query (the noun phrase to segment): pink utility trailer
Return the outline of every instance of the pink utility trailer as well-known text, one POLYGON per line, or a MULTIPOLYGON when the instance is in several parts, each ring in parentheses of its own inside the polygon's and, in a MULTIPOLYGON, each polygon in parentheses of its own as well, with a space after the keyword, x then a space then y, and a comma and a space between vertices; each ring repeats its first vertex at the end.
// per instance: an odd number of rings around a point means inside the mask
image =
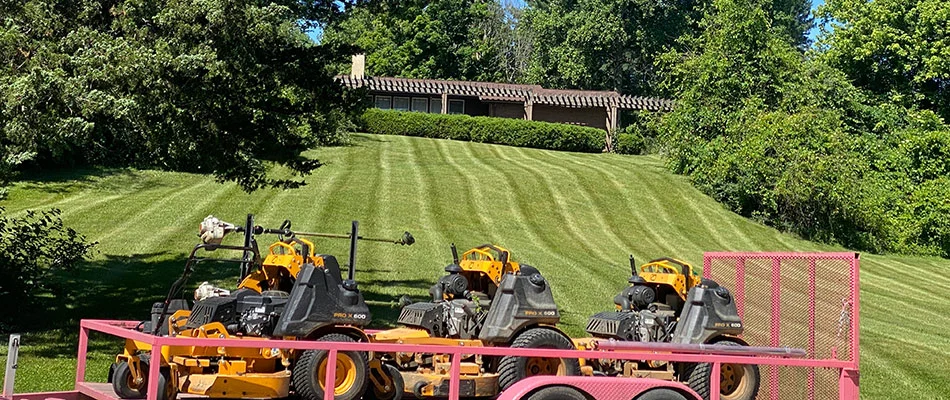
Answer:
MULTIPOLYGON (((746 329, 743 337, 752 347, 740 348, 712 345, 675 345, 658 343, 599 341, 596 350, 522 349, 368 343, 346 343, 267 340, 265 348, 329 350, 328 363, 333 366, 338 351, 367 351, 451 354, 453 360, 449 384, 449 399, 458 399, 460 362, 463 354, 504 355, 563 358, 653 360, 712 363, 711 400, 719 400, 719 377, 721 364, 758 364, 763 378, 757 399, 858 400, 858 367, 859 259, 856 253, 705 253, 704 258, 704 275, 733 290, 746 329)), ((698 400, 700 396, 681 383, 645 378, 536 376, 520 381, 498 396, 498 400, 531 399, 659 400, 683 398, 698 400)), ((87 400, 117 400, 110 384, 85 382, 85 373, 88 337, 90 331, 151 343, 155 352, 163 345, 197 346, 260 347, 260 341, 158 337, 131 330, 137 322, 121 321, 82 320, 81 325, 75 390, 62 392, 14 394, 0 400, 87 400)), ((160 364, 152 362, 149 373, 149 400, 155 400, 160 364)), ((326 382, 334 381, 335 368, 328 368, 326 382)), ((325 399, 333 399, 330 391, 325 399)))

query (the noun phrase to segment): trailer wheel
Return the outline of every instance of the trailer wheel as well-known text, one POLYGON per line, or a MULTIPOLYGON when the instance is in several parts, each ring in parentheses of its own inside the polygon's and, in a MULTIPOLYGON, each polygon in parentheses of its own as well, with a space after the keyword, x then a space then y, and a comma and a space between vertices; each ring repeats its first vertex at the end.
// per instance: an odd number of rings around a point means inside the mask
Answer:
MULTIPOLYGON (((324 398, 328 351, 320 350, 307 350, 301 354, 291 372, 292 383, 297 394, 304 400, 320 400, 324 398)), ((339 351, 337 355, 334 388, 334 398, 342 400, 355 400, 362 397, 367 387, 367 381, 368 363, 366 354, 362 352, 350 351, 339 351)), ((319 337, 317 341, 356 342, 353 338, 342 334, 332 333, 319 337)))
POLYGON ((685 396, 680 393, 670 389, 662 388, 651 390, 637 397, 636 400, 687 400, 685 396))
MULTIPOLYGON (((144 376, 141 384, 136 384, 132 377, 130 365, 126 361, 118 362, 111 369, 111 375, 110 379, 115 393, 122 399, 141 399, 147 397, 148 380, 147 376, 149 368, 150 356, 144 355, 139 358, 140 367, 144 376)), ((159 375, 158 389, 159 391, 157 399, 162 400, 173 400, 177 398, 177 388, 173 387, 172 381, 169 376, 169 372, 167 368, 162 368, 159 375)))
POLYGON ((392 382, 392 385, 388 389, 384 388, 382 390, 375 385, 371 385, 372 390, 368 390, 365 397, 368 400, 401 400, 403 397, 405 389, 405 384, 401 373, 395 366, 388 364, 383 364, 382 367, 383 370, 392 382))
MULTIPOLYGON (((577 359, 557 359, 534 357, 521 357, 507 356, 502 358, 498 366, 499 384, 500 390, 504 390, 524 378, 537 375, 548 375, 571 376, 580 375, 580 367, 577 359)), ((518 335, 510 347, 515 348, 533 348, 574 349, 573 343, 557 332, 549 329, 541 328, 532 328, 518 335)))
POLYGON ((559 386, 549 386, 541 389, 535 392, 528 397, 527 400, 589 400, 586 396, 578 390, 571 387, 557 385, 559 386))
MULTIPOLYGON (((720 391, 720 400, 755 400, 760 384, 760 373, 757 365, 743 364, 723 364, 721 368, 720 391)), ((710 399, 710 384, 712 373, 712 364, 708 363, 689 364, 685 369, 682 379, 698 394, 705 400, 710 399)), ((727 340, 714 343, 719 345, 734 346, 743 346, 742 344, 727 340)))

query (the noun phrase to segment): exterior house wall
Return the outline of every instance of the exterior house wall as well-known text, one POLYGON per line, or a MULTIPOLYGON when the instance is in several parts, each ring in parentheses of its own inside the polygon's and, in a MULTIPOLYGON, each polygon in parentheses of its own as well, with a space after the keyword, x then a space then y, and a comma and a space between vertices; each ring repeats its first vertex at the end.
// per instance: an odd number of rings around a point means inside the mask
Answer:
POLYGON ((564 123, 568 124, 586 126, 607 130, 607 112, 606 108, 576 108, 562 107, 539 104, 533 105, 533 120, 538 121, 564 123))
MULTIPOLYGON (((607 109, 602 107, 575 108, 542 104, 533 104, 532 120, 586 126, 607 130, 607 109)), ((460 101, 464 103, 463 114, 474 116, 488 116, 517 119, 525 119, 525 103, 501 102, 483 102, 476 98, 448 96, 449 104, 447 108, 449 114, 453 113, 453 109, 460 101)), ((403 108, 407 106, 414 111, 422 111, 415 107, 420 103, 427 104, 428 113, 441 113, 441 97, 408 93, 374 91, 370 93, 369 100, 375 107, 389 109, 403 108)))
POLYGON ((523 103, 509 103, 495 102, 489 104, 490 111, 489 115, 495 117, 518 119, 524 119, 525 115, 523 103))
MULTIPOLYGON (((473 116, 489 116, 489 109, 488 104, 482 102, 477 99, 464 99, 465 103, 465 114, 473 116)), ((452 96, 449 96, 449 99, 452 100, 452 96)))

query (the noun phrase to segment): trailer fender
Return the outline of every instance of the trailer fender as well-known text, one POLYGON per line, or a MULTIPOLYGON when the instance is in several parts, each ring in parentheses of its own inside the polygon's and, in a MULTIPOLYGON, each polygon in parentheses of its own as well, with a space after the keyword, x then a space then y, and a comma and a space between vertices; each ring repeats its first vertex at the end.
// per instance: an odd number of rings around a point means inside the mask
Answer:
POLYGON ((702 400, 700 396, 688 387, 681 383, 649 378, 595 377, 571 376, 535 376, 521 380, 513 385, 498 396, 497 400, 522 400, 527 399, 536 392, 547 387, 558 386, 565 386, 577 390, 589 398, 600 400, 631 400, 653 389, 662 388, 669 389, 681 394, 688 400, 702 400))

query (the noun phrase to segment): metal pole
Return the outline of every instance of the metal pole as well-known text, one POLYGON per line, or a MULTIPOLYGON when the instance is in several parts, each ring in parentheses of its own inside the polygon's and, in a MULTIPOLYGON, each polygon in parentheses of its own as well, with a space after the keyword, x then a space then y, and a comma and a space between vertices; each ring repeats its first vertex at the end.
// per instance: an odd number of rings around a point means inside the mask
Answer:
POLYGON ((76 378, 75 382, 77 388, 78 384, 85 381, 86 377, 86 369, 88 345, 89 329, 81 324, 79 335, 79 342, 77 358, 76 378))
POLYGON ((18 353, 20 345, 20 334, 11 334, 9 339, 8 352, 3 389, 3 397, 8 398, 13 398, 14 389, 15 373, 18 366, 18 353))
POLYGON ((355 279, 355 269, 356 257, 358 234, 358 221, 354 220, 352 224, 350 239, 350 247, 349 262, 348 277, 347 279, 351 281, 355 279))
MULTIPOLYGON (((247 214, 246 223, 244 229, 245 236, 244 239, 244 248, 246 249, 251 247, 253 241, 254 229, 254 218, 253 214, 247 214)), ((250 251, 244 250, 242 257, 244 261, 241 264, 240 271, 240 275, 237 283, 240 284, 249 273, 252 262, 252 255, 250 251)))
POLYGON ((338 353, 336 349, 329 349, 327 356, 326 373, 324 383, 324 400, 333 400, 335 397, 335 390, 336 368, 338 356, 338 353))

